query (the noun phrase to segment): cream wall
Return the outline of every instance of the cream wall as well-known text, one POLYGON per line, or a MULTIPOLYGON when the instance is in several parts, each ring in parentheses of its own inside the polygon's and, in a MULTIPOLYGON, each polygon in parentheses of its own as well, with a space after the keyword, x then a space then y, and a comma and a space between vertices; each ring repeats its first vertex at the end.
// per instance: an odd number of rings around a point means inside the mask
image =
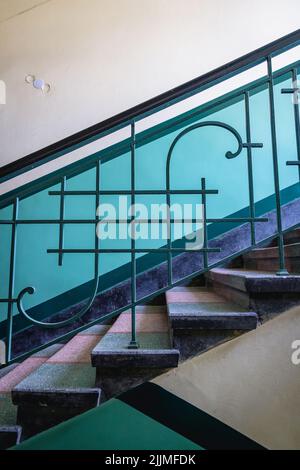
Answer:
POLYGON ((7 105, 0 105, 0 162, 1 166, 115 114, 182 83, 298 28, 299 10, 299 0, 253 0, 247 3, 239 0, 37 0, 0 0, 0 78, 7 84, 7 105), (24 82, 26 74, 33 74, 44 79, 52 85, 51 92, 45 95, 24 82))
POLYGON ((270 449, 300 449, 300 364, 294 366, 292 359, 293 352, 296 360, 299 356, 299 342, 297 351, 291 347, 295 340, 300 340, 300 311, 297 307, 266 323, 257 329, 219 346, 183 364, 154 381, 161 386, 261 444, 270 449))
POLYGON ((16 16, 24 13, 35 7, 52 0, 1 0, 0 7, 1 5, 0 12, 0 23, 7 20, 12 18, 16 16))

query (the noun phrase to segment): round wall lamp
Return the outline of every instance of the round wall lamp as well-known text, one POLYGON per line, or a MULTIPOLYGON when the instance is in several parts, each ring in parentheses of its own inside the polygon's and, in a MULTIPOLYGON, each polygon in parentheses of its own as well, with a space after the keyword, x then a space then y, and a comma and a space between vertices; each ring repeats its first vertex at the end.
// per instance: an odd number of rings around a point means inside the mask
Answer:
POLYGON ((47 93, 49 92, 51 88, 50 84, 47 83, 42 79, 37 78, 33 75, 27 75, 25 78, 25 82, 32 85, 35 89, 39 90, 45 93, 47 93))

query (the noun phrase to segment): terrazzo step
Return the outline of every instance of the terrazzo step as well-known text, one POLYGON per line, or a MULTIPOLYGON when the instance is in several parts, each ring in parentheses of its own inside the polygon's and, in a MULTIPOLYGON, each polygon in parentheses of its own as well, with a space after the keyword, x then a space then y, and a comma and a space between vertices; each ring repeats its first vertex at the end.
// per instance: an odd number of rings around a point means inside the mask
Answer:
POLYGON ((0 369, 0 379, 9 373, 16 368, 19 364, 20 363, 14 363, 12 364, 11 364, 7 366, 0 369))
MULTIPOLYGON (((262 248, 254 249, 250 252, 243 256, 244 266, 247 269, 262 271, 267 271, 276 272, 279 268, 279 264, 278 247, 268 247, 266 248, 262 248)), ((300 242, 296 243, 290 244, 284 247, 286 268, 290 273, 300 273, 300 242)))
POLYGON ((78 334, 32 373, 28 376, 13 389, 12 394, 13 403, 18 406, 17 423, 22 426, 23 436, 27 438, 99 405, 101 390, 95 386, 95 372, 90 363, 90 352, 110 327, 106 325, 97 325, 78 334))
MULTIPOLYGON (((300 243, 300 228, 293 230, 284 234, 283 238, 284 240, 284 245, 289 245, 291 244, 300 243)), ((277 239, 274 239, 270 244, 269 246, 272 247, 277 246, 277 239)))
POLYGON ((256 328, 258 319, 256 312, 246 310, 222 297, 206 287, 177 287, 165 293, 170 324, 172 330, 173 346, 179 350, 181 359, 183 360, 205 351, 216 345, 229 340, 242 333, 256 328))
POLYGON ((108 332, 92 351, 92 364, 96 369, 96 384, 102 391, 104 399, 108 399, 144 382, 151 379, 165 371, 178 365, 179 351, 172 348, 170 338, 166 306, 157 306, 149 305, 136 308, 136 325, 137 339, 139 343, 139 349, 128 349, 131 338, 131 310, 122 313, 108 332))
POLYGON ((257 312, 260 322, 264 322, 284 311, 300 303, 300 275, 278 276, 274 272, 249 270, 243 268, 239 269, 217 268, 206 273, 208 284, 217 294, 221 295, 231 302, 236 303, 246 309, 257 312))
POLYGON ((46 362, 48 358, 59 350, 63 346, 58 344, 50 347, 33 355, 21 363, 16 365, 14 364, 5 368, 1 369, 0 386, 0 449, 5 449, 8 441, 10 445, 16 444, 21 438, 21 427, 16 427, 17 417, 17 407, 13 404, 11 394, 14 387, 15 387, 44 363, 46 362))

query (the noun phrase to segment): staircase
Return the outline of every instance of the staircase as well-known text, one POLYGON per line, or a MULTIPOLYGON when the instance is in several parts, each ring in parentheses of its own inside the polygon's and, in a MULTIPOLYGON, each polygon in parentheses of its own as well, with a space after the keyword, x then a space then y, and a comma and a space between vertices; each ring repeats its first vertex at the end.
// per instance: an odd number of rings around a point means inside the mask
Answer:
POLYGON ((0 337, 5 343, 5 367, 0 369, 0 447, 6 448, 101 404, 108 400, 173 368, 183 361, 256 328, 261 324, 300 302, 300 187, 299 182, 300 142, 299 101, 288 99, 299 95, 297 84, 300 61, 292 62, 288 53, 300 44, 300 29, 289 35, 149 101, 21 159, 0 169, 0 211, 1 251, 0 337), (204 90, 252 70, 263 64, 256 80, 250 72, 248 83, 243 74, 241 86, 209 102, 196 101, 204 90), (152 216, 152 208, 157 202, 167 205, 167 213, 152 216), (145 225, 149 235, 139 240, 135 231, 138 225, 145 225), (6 180, 21 176, 21 184, 5 190, 6 180), (100 211, 107 201, 114 211, 108 220, 100 211), (171 206, 175 203, 183 210, 186 203, 191 211, 179 215, 171 206), (106 225, 115 225, 112 237, 100 231, 106 225), (151 234, 157 227, 166 229, 167 237, 151 234), (195 235, 201 235, 201 241, 191 248, 189 244, 195 235), (42 177, 29 172, 40 165, 42 177), (134 206, 141 202, 143 217, 134 206), (123 195, 129 199, 123 212, 123 195), (127 240, 117 229, 125 228, 127 240), (45 165, 51 161, 50 175, 45 165), (184 226, 179 235, 174 229, 184 226))
MULTIPOLYGON (((172 368, 177 367, 178 363, 253 329, 283 311, 289 306, 300 302, 300 276, 296 272, 286 277, 279 277, 267 271, 270 250, 277 249, 271 241, 268 246, 255 250, 235 259, 230 266, 214 269, 185 286, 176 287, 166 293, 165 303, 159 304, 161 297, 151 304, 138 307, 136 314, 136 320, 139 349, 128 349, 131 329, 131 311, 122 312, 113 324, 95 326, 78 334, 65 344, 57 344, 32 356, 20 364, 10 366, 1 373, 0 382, 1 412, 0 442, 2 448, 6 448, 83 412, 100 405, 107 400, 172 368), (249 261, 252 267, 260 269, 249 269, 249 261)), ((285 234, 285 250, 290 253, 290 266, 294 267, 300 251, 300 229, 285 234)), ((275 255, 273 268, 277 268, 278 259, 275 255)))
POLYGON ((289 272, 289 276, 278 276, 275 274, 279 268, 278 249, 274 242, 270 242, 268 246, 254 249, 241 257, 231 264, 232 267, 212 269, 206 276, 207 280, 207 284, 211 286, 214 291, 220 293, 222 296, 246 309, 252 310, 256 312, 261 323, 272 318, 275 315, 299 304, 300 286, 300 266, 299 262, 300 252, 300 230, 296 229, 284 235, 284 249, 287 269, 289 272))

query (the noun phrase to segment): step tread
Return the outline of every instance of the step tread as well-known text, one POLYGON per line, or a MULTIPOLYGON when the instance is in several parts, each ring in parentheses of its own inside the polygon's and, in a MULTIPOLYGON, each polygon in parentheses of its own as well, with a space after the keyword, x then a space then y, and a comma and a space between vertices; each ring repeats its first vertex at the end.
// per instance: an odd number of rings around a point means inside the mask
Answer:
POLYGON ((48 357, 57 352, 64 345, 59 344, 53 345, 33 355, 21 363, 14 367, 10 367, 9 372, 0 378, 0 426, 13 426, 16 422, 16 416, 17 410, 11 399, 11 393, 13 389, 30 375, 43 364, 47 361, 48 357))
POLYGON ((57 353, 62 346, 63 345, 55 345, 54 344, 55 348, 52 346, 32 355, 32 356, 25 360, 20 364, 10 370, 7 374, 0 378, 0 395, 3 394, 10 393, 14 387, 18 385, 21 382, 29 375, 42 365, 50 357, 53 352, 57 353))
POLYGON ((275 272, 252 270, 240 268, 236 268, 232 269, 228 268, 215 268, 207 273, 207 277, 211 280, 245 292, 272 292, 276 293, 285 292, 300 292, 300 275, 292 274, 285 276, 278 276, 275 272))
POLYGON ((169 315, 172 316, 182 315, 198 317, 203 318, 222 317, 255 316, 255 312, 249 311, 246 310, 236 304, 223 301, 223 303, 182 303, 170 304, 168 305, 169 311, 169 315))
POLYGON ((90 364, 90 355, 93 348, 108 330, 109 325, 96 325, 76 335, 58 351, 32 373, 29 375, 14 388, 12 392, 13 400, 15 404, 26 401, 36 400, 38 395, 44 403, 51 404, 56 404, 58 400, 63 398, 64 404, 72 404, 78 407, 84 401, 91 398, 96 404, 99 400, 99 395, 100 391, 94 387, 95 379, 95 374, 93 369, 90 364))
POLYGON ((0 379, 5 376, 19 365, 19 363, 15 363, 11 364, 1 369, 0 370, 0 379))

